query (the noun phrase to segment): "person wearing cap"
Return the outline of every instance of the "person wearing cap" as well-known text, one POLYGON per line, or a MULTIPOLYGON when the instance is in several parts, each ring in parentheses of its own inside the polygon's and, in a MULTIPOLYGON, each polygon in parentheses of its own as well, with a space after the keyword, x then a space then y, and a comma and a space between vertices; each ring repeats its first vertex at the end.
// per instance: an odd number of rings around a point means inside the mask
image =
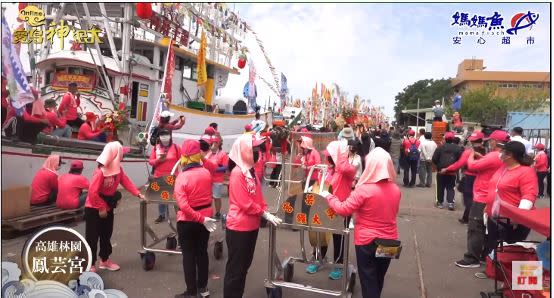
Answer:
POLYGON ((342 129, 338 136, 338 140, 345 140, 347 141, 355 138, 354 133, 354 132, 351 127, 349 127, 347 126, 342 129))
POLYGON ((532 145, 530 141, 522 137, 523 135, 523 128, 519 127, 514 127, 511 132, 511 139, 512 141, 516 141, 521 143, 525 146, 526 152, 527 155, 532 156, 534 152, 533 151, 532 145))
POLYGON ((483 215, 487 202, 489 191, 490 180, 495 173, 503 164, 500 158, 500 152, 503 145, 509 141, 509 136, 507 132, 500 130, 496 130, 483 140, 488 142, 489 152, 484 156, 476 151, 469 155, 466 168, 476 174, 473 190, 474 199, 470 211, 467 235, 467 250, 462 259, 455 262, 455 265, 462 268, 479 268, 481 260, 484 260, 484 251, 486 224, 484 220, 483 215))
POLYGON ((346 217, 356 214, 356 223, 354 227, 354 241, 359 275, 363 297, 380 297, 384 284, 385 275, 391 262, 391 258, 379 258, 375 256, 377 247, 376 240, 398 240, 397 218, 401 196, 401 192, 395 182, 395 170, 390 156, 383 148, 376 148, 366 156, 366 166, 354 191, 342 200, 334 194, 322 193, 329 205, 337 214, 346 217))
MULTIPOLYGON (((169 176, 176 163, 180 160, 181 154, 179 146, 173 143, 171 131, 166 129, 159 129, 158 132, 156 143, 152 151, 149 159, 149 163, 152 167, 153 178, 157 178, 169 176)), ((164 204, 158 204, 159 217, 153 222, 158 223, 165 221, 168 215, 168 205, 164 204)))
POLYGON ((78 134, 78 140, 86 140, 100 142, 106 142, 106 136, 105 132, 97 127, 98 116, 92 112, 85 112, 86 120, 80 127, 78 134))
POLYGON ((500 202, 521 209, 529 210, 533 208, 538 192, 537 178, 531 165, 533 160, 527 155, 525 145, 518 141, 510 141, 503 146, 499 156, 503 164, 492 177, 489 183, 489 188, 485 212, 487 216, 487 228, 486 253, 489 253, 496 248, 500 233, 502 234, 506 242, 511 243, 525 240, 530 232, 529 228, 521 224, 508 224, 504 222, 495 220, 499 214, 500 202))
POLYGON ((223 295, 224 298, 243 298, 247 273, 253 259, 261 218, 265 218, 268 222, 276 226, 283 221, 267 211, 267 205, 263 196, 261 181, 255 174, 254 165, 259 157, 259 146, 266 140, 253 138, 250 134, 243 134, 236 139, 229 154, 229 168, 231 172, 229 180, 229 209, 226 221, 226 242, 228 249, 228 258, 225 271, 223 295))
POLYGON ((83 162, 79 160, 73 160, 70 165, 70 169, 68 174, 61 175, 58 180, 58 190, 56 202, 57 207, 61 209, 68 210, 80 208, 84 206, 87 198, 87 191, 89 187, 89 182, 87 178, 82 175, 83 167, 83 162))
POLYGON ((58 112, 67 120, 67 124, 71 126, 77 127, 81 127, 84 122, 79 116, 78 111, 80 104, 80 95, 78 91, 77 83, 73 82, 68 85, 68 91, 63 95, 62 99, 58 108, 58 112))
POLYGON ((49 99, 45 101, 44 106, 46 111, 45 116, 48 121, 50 126, 47 128, 48 132, 55 136, 70 138, 72 134, 72 130, 70 126, 66 124, 66 120, 64 117, 60 117, 59 113, 56 109, 56 104, 55 100, 49 99))
POLYGON ((57 172, 62 164, 62 158, 58 155, 50 155, 45 161, 42 166, 37 172, 32 180, 30 194, 30 205, 49 205, 55 202, 56 200, 58 189, 58 176, 57 172))
POLYGON ((465 209, 462 218, 458 221, 463 224, 468 224, 473 202, 473 188, 475 180, 477 174, 467 168, 467 163, 470 155, 472 155, 474 151, 482 155, 486 153, 483 143, 484 134, 480 131, 475 131, 467 138, 472 145, 463 151, 461 157, 453 164, 441 170, 439 173, 444 174, 447 172, 455 172, 463 168, 464 168, 464 176, 462 180, 463 184, 463 196, 465 209))
POLYGON ((418 149, 420 153, 419 175, 419 179, 420 183, 416 187, 432 187, 432 158, 437 148, 436 142, 432 140, 432 132, 424 132, 424 140, 420 144, 418 149))
POLYGON ((122 194, 117 190, 119 185, 123 186, 128 192, 142 200, 146 198, 141 194, 139 190, 128 177, 121 166, 121 162, 123 158, 123 148, 120 142, 115 141, 106 144, 102 152, 97 159, 98 167, 94 170, 92 179, 90 183, 89 190, 85 204, 85 238, 91 249, 92 255, 92 266, 90 270, 95 273, 97 269, 96 265, 97 257, 99 254, 101 260, 98 268, 113 271, 118 271, 121 267, 109 259, 112 252, 111 237, 113 232, 114 214, 114 208, 116 208, 122 198, 122 194), (98 242, 100 242, 100 251, 97 256, 98 242))
POLYGON ((261 116, 259 112, 256 112, 255 116, 255 120, 251 121, 252 129, 255 133, 260 133, 266 126, 266 122, 262 120, 260 120, 260 116, 261 116))
POLYGON ((538 198, 544 198, 544 181, 548 174, 549 170, 548 161, 548 157, 545 151, 545 146, 541 143, 537 143, 534 147, 537 151, 534 158, 534 168, 536 172, 538 181, 538 198))
POLYGON ((212 137, 212 142, 210 146, 210 151, 206 154, 205 159, 210 160, 214 164, 218 166, 215 171, 212 175, 212 194, 215 207, 215 219, 217 220, 221 219, 222 200, 224 196, 224 188, 225 174, 228 168, 228 156, 226 152, 222 150, 222 143, 220 138, 215 135, 215 130, 212 129, 214 133, 212 137))
POLYGON ((185 122, 185 117, 181 115, 178 119, 171 121, 169 120, 175 115, 169 111, 165 110, 160 113, 160 119, 158 125, 158 129, 166 129, 171 131, 174 130, 178 130, 182 128, 184 126, 185 122))
POLYGON ((246 134, 250 134, 254 133, 252 131, 253 127, 252 124, 249 124, 245 125, 244 129, 244 133, 246 134))
POLYGON ((402 145, 403 147, 405 159, 404 164, 404 173, 403 182, 405 187, 414 187, 416 180, 416 173, 419 160, 419 154, 418 149, 420 145, 419 140, 415 138, 415 131, 411 129, 407 132, 408 137, 404 140, 402 145))
POLYGON ((212 203, 212 176, 209 171, 202 167, 202 157, 199 140, 187 140, 182 144, 180 162, 182 169, 175 181, 174 196, 179 208, 177 215, 177 231, 183 258, 183 266, 186 288, 186 292, 174 296, 186 298, 209 297, 209 292, 207 288, 209 263, 207 248, 210 233, 216 230, 216 220, 211 218, 213 214, 212 203))
POLYGON ((438 121, 442 122, 443 120, 444 112, 445 114, 444 108, 441 104, 441 101, 439 100, 435 100, 435 106, 433 106, 432 110, 434 114, 433 122, 434 121, 438 121))
POLYGON ((436 149, 432 157, 432 161, 436 166, 439 173, 437 174, 436 204, 438 208, 443 208, 444 198, 446 191, 446 198, 448 205, 448 209, 452 211, 454 210, 454 201, 455 193, 454 189, 456 180, 456 175, 457 171, 451 172, 447 171, 442 173, 441 170, 455 163, 459 159, 462 154, 462 148, 454 143, 455 136, 453 132, 446 132, 444 136, 445 144, 436 149))

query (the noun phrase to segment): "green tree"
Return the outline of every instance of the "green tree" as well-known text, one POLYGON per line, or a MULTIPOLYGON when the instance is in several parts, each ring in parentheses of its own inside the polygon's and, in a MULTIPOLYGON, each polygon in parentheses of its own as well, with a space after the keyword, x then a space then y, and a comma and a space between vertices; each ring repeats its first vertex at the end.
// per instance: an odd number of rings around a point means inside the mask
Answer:
POLYGON ((449 106, 454 91, 451 85, 450 78, 446 79, 445 78, 437 80, 431 79, 420 80, 406 87, 395 96, 395 105, 394 109, 395 113, 395 117, 398 123, 402 123, 408 120, 411 116, 402 114, 401 111, 405 109, 416 109, 418 99, 419 97, 420 102, 419 104, 420 108, 429 108, 433 106, 435 100, 440 100, 445 99, 445 106, 449 106))
POLYGON ((523 89, 518 89, 513 95, 507 96, 499 96, 496 88, 488 86, 462 92, 462 108, 460 112, 465 121, 477 122, 486 125, 505 125, 507 113, 515 111, 522 112, 532 112, 548 104, 548 92, 543 90, 523 89))

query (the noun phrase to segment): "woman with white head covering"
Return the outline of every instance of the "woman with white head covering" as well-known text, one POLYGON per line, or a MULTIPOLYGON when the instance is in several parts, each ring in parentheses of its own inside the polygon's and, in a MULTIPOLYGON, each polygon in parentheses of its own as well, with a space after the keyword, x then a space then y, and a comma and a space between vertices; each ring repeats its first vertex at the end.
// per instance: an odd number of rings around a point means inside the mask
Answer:
POLYGON ((366 156, 366 167, 354 191, 343 202, 333 194, 324 193, 330 207, 342 216, 349 216, 356 213, 356 224, 354 228, 354 238, 359 276, 362 289, 362 297, 367 298, 380 297, 384 282, 384 278, 390 263, 390 258, 376 258, 376 239, 394 240, 398 239, 398 235, 396 218, 398 213, 401 193, 395 182, 395 170, 390 156, 383 148, 376 148, 366 156))
POLYGON ((224 298, 239 298, 243 297, 247 272, 252 262, 259 229, 261 216, 276 226, 281 223, 282 220, 267 212, 267 205, 263 197, 262 188, 260 177, 256 177, 254 166, 260 155, 259 146, 265 141, 250 134, 242 134, 234 143, 229 154, 229 168, 231 172, 229 179, 229 209, 226 221, 226 241, 228 249, 228 258, 224 280, 224 298))
POLYGON ((127 176, 120 164, 123 158, 124 150, 122 146, 119 142, 111 142, 106 144, 102 152, 97 159, 98 168, 94 171, 85 205, 86 240, 91 248, 92 254, 92 265, 90 271, 96 272, 96 265, 98 241, 100 241, 100 248, 99 255, 101 259, 99 268, 114 271, 119 270, 120 266, 110 260, 109 257, 112 253, 111 236, 113 231, 114 213, 114 209, 123 195, 116 189, 120 184, 128 191, 142 200, 146 199, 127 176))

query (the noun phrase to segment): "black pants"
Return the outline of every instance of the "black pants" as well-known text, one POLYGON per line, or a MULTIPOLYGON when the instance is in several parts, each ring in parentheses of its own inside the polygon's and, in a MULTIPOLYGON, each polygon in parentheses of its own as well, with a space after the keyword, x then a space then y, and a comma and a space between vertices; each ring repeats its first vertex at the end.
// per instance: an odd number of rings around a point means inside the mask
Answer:
POLYGON ((445 192, 446 192, 446 199, 449 204, 454 202, 455 191, 454 191, 456 176, 454 175, 447 175, 437 174, 437 203, 443 205, 445 192))
POLYGON ((38 133, 39 133, 49 125, 42 123, 37 123, 25 121, 21 118, 18 117, 17 122, 18 126, 17 129, 17 133, 20 140, 24 142, 32 143, 32 144, 36 143, 38 133))
POLYGON ((538 195, 540 196, 544 196, 544 181, 548 174, 548 172, 537 172, 538 180, 538 195))
POLYGON ((49 195, 47 201, 46 201, 42 203, 37 204, 33 204, 33 206, 45 206, 50 205, 55 203, 57 198, 57 191, 52 191, 49 195))
POLYGON ((208 249, 209 231, 203 226, 205 225, 195 222, 186 222, 180 221, 177 223, 178 239, 182 250, 183 260, 183 268, 186 286, 187 288, 186 292, 190 295, 196 295, 199 288, 207 288, 208 277, 209 261, 207 249, 208 249))
POLYGON ((253 258, 259 229, 257 230, 247 232, 235 231, 228 229, 226 231, 226 241, 228 249, 228 259, 225 271, 223 297, 226 298, 242 298, 244 293, 246 277, 248 270, 251 265, 253 258))
POLYGON ((67 120, 66 124, 79 129, 80 127, 84 122, 81 118, 77 117, 76 119, 72 120, 67 120))
POLYGON ((113 226, 114 216, 113 209, 107 213, 107 218, 100 218, 98 209, 85 207, 85 219, 86 227, 85 238, 91 248, 92 254, 92 264, 95 265, 97 258, 97 251, 98 241, 100 241, 100 248, 99 255, 102 261, 108 260, 112 252, 111 238, 113 230, 113 226))
POLYGON ((486 244, 486 253, 489 254, 492 250, 496 248, 498 240, 502 238, 502 240, 508 243, 513 243, 525 240, 530 233, 530 229, 524 225, 518 224, 514 227, 503 222, 495 222, 489 218, 487 221, 487 226, 488 232, 486 244))
POLYGON ((551 172, 548 172, 547 176, 546 191, 549 197, 551 197, 551 172))
POLYGON ((415 185, 416 179, 417 168, 418 164, 418 160, 411 160, 407 159, 404 168, 404 175, 403 180, 404 186, 411 186, 415 185))
MULTIPOLYGON (((337 263, 338 264, 343 264, 344 254, 344 235, 340 234, 333 234, 333 243, 334 255, 333 262, 337 263)), ((351 217, 348 217, 344 218, 344 227, 347 227, 350 221, 351 217)))
POLYGON ((473 202, 469 214, 469 219, 467 235, 467 251, 464 255, 464 259, 466 262, 474 264, 480 262, 480 261, 484 255, 484 245, 486 236, 485 231, 485 224, 483 220, 483 213, 486 205, 485 203, 473 202))
POLYGON ((442 119, 444 118, 440 117, 437 116, 433 118, 433 121, 438 121, 442 122, 444 120, 442 119))
MULTIPOLYGON (((274 169, 273 167, 272 173, 270 175, 270 179, 275 180, 279 179, 279 175, 281 171, 282 166, 280 165, 276 165, 274 169)), ((276 182, 270 182, 269 184, 274 187, 277 186, 278 183, 276 182)))
POLYGON ((355 246, 357 261, 358 272, 362 291, 362 298, 379 298, 383 289, 385 276, 391 261, 389 258, 375 258, 376 245, 373 242, 367 245, 357 245, 355 246))
POLYGON ((463 178, 464 183, 463 190, 463 197, 465 209, 462 218, 463 220, 468 221, 470 210, 473 203, 473 189, 475 178, 475 176, 469 175, 465 175, 464 180, 463 178))

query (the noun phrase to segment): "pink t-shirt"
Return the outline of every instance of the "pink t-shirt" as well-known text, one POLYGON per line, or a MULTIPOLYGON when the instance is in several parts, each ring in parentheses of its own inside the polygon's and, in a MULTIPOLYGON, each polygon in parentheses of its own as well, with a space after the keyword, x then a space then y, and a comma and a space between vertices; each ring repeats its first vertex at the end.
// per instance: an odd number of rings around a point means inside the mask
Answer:
POLYGON ((102 131, 97 129, 93 131, 89 123, 85 122, 80 127, 78 134, 78 139, 81 140, 91 140, 96 137, 100 135, 102 131))
MULTIPOLYGON (((473 150, 469 149, 465 149, 467 150, 464 150, 460 158, 453 164, 446 168, 448 172, 454 172, 458 170, 463 167, 467 166, 469 155, 473 153, 473 150)), ((464 174, 472 176, 476 176, 476 173, 471 171, 466 168, 464 172, 464 174)))
POLYGON ((491 216, 492 206, 497 195, 503 201, 508 203, 513 206, 518 207, 522 199, 528 200, 534 203, 538 193, 538 187, 537 176, 533 168, 526 166, 520 166, 512 169, 508 169, 504 166, 496 171, 489 183, 489 193, 487 199, 486 213, 491 216))
POLYGON ((31 185, 31 205, 39 204, 44 203, 47 201, 50 194, 58 189, 58 175, 44 168, 42 168, 37 171, 31 185))
POLYGON ((535 162, 534 167, 537 172, 547 172, 548 170, 548 159, 547 154, 543 151, 539 151, 536 156, 535 158, 535 162))
POLYGON ((173 144, 167 148, 162 147, 159 143, 152 150, 149 161, 149 164, 154 167, 154 178, 157 178, 170 175, 172 170, 176 163, 180 160, 181 156, 180 150, 179 146, 173 144), (164 161, 158 161, 157 154, 158 149, 162 151, 167 155, 164 161))
POLYGON ((60 104, 58 110, 67 120, 74 120, 78 117, 78 113, 77 110, 80 104, 80 99, 76 97, 72 94, 72 93, 68 92, 63 96, 60 104))
POLYGON ((381 182, 374 184, 365 184, 357 187, 346 200, 342 201, 335 195, 331 195, 326 198, 330 207, 338 214, 345 217, 355 213, 354 241, 355 245, 366 245, 372 242, 375 238, 392 239, 398 239, 397 221, 396 220, 399 209, 401 194, 400 190, 394 182, 381 182))
MULTIPOLYGON (((210 160, 215 164, 218 166, 216 167, 225 166, 225 168, 228 164, 228 157, 227 153, 221 150, 218 151, 218 152, 214 154, 210 151, 206 156, 206 158, 210 160)), ((217 171, 212 174, 213 183, 223 183, 224 181, 224 177, 225 173, 223 172, 217 172, 217 171)))
POLYGON ((87 178, 81 175, 77 174, 72 174, 68 173, 60 176, 58 180, 58 191, 56 203, 57 206, 62 209, 74 209, 78 208, 79 202, 79 197, 82 191, 89 188, 89 182, 87 178))
POLYGON ((253 231, 259 229, 261 217, 263 213, 267 208, 267 205, 263 197, 262 187, 258 179, 249 179, 250 183, 250 187, 247 183, 246 177, 237 165, 231 172, 229 180, 229 208, 226 225, 228 229, 236 231, 253 231))
POLYGON ((486 203, 488 195, 489 189, 490 180, 494 174, 503 164, 499 157, 501 152, 497 151, 494 151, 488 153, 480 159, 472 162, 468 162, 467 166, 469 170, 477 174, 475 180, 473 190, 474 196, 473 201, 481 203, 486 203))
POLYGON ((103 173, 100 168, 95 168, 92 179, 90 183, 88 195, 86 200, 85 207, 105 210, 107 211, 112 210, 102 198, 101 198, 99 194, 110 196, 114 195, 117 190, 119 183, 129 192, 134 196, 137 196, 140 192, 124 172, 122 167, 119 174, 112 176, 104 177, 103 173))
POLYGON ((179 173, 175 182, 174 195, 180 209, 177 214, 177 221, 189 221, 203 223, 204 221, 204 217, 211 217, 213 213, 211 205, 212 203, 212 180, 211 175, 208 170, 200 166, 198 166, 179 173), (193 210, 197 207, 205 207, 198 210, 193 210))

